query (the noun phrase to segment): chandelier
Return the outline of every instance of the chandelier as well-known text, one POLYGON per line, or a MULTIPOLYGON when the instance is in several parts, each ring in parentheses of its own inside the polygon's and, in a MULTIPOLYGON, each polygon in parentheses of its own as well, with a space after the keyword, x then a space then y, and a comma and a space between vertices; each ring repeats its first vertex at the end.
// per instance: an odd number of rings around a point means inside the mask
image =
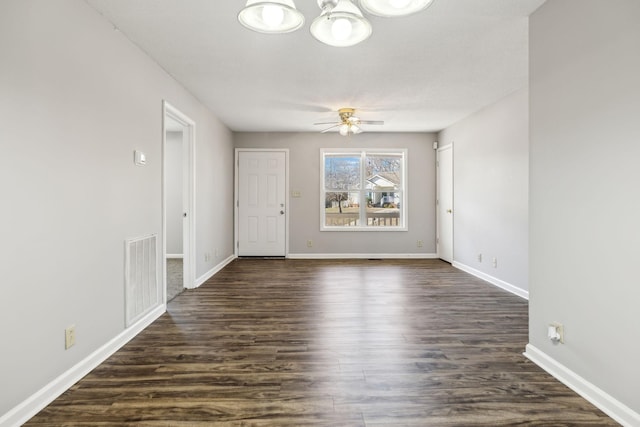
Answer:
MULTIPOLYGON (((317 40, 330 46, 343 47, 353 46, 367 39, 372 34, 372 27, 359 8, 350 0, 316 0, 322 12, 310 25, 310 32, 317 40)), ((278 34, 291 32, 301 28, 304 24, 305 18, 296 8, 293 0, 272 0, 268 1, 254 0, 247 0, 246 6, 240 11, 238 18, 241 24, 250 29, 259 32, 269 34, 278 34)), ((413 14, 426 9, 434 0, 359 0, 359 4, 365 12, 382 17, 395 17, 413 14)))

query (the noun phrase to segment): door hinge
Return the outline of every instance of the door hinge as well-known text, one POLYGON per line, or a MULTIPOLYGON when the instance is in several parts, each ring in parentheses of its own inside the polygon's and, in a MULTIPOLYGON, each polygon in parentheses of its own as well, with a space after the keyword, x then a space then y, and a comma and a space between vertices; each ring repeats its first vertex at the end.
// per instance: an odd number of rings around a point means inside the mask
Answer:
POLYGON ((239 199, 236 204, 236 205, 239 209, 239 199))
POLYGON ((237 245, 238 250, 239 248, 239 241, 238 241, 236 247, 237 245))
POLYGON ((436 238, 436 243, 439 244, 439 238, 436 238))

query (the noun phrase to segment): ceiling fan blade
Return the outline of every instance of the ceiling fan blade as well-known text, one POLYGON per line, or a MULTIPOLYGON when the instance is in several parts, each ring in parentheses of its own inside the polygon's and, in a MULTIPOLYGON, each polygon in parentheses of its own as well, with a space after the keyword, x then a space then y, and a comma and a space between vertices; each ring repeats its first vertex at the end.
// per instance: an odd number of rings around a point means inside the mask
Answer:
POLYGON ((360 124, 375 125, 384 125, 384 121, 376 121, 364 120, 360 120, 359 122, 360 124))
POLYGON ((315 125, 338 125, 342 123, 334 121, 333 121, 331 122, 324 122, 312 123, 315 125))
POLYGON ((281 109, 290 110, 309 112, 318 113, 330 113, 334 111, 332 108, 323 105, 302 103, 285 101, 279 100, 274 100, 273 102, 275 106, 281 109))
POLYGON ((325 133, 331 130, 340 126, 341 126, 341 123, 337 123, 339 124, 334 124, 334 125, 328 128, 321 131, 320 133, 325 133))

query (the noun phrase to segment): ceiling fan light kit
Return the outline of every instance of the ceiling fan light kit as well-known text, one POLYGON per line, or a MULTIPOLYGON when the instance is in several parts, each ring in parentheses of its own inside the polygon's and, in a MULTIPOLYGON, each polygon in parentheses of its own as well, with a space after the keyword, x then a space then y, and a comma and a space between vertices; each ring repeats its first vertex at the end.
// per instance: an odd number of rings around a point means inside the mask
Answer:
MULTIPOLYGON (((316 0, 322 12, 312 23, 310 27, 310 32, 316 39, 325 44, 337 47, 347 47, 355 45, 369 38, 372 33, 372 27, 370 23, 363 15, 360 9, 350 0, 316 0)), ((293 0, 272 0, 268 1, 248 0, 245 7, 239 12, 238 19, 243 26, 258 32, 272 34, 287 33, 299 29, 304 23, 304 17, 296 8, 293 0)), ((409 15, 423 10, 431 4, 434 0, 360 0, 360 4, 365 11, 374 15, 386 17, 393 17, 409 15)))
POLYGON ((362 129, 356 125, 350 124, 344 124, 339 127, 339 131, 340 135, 345 136, 353 135, 357 134, 362 133, 362 129))
POLYGON ((245 7, 238 13, 238 19, 241 24, 250 29, 259 32, 267 34, 278 34, 291 32, 296 30, 303 26, 305 19, 303 15, 296 8, 293 0, 274 0, 268 1, 248 0, 245 7))

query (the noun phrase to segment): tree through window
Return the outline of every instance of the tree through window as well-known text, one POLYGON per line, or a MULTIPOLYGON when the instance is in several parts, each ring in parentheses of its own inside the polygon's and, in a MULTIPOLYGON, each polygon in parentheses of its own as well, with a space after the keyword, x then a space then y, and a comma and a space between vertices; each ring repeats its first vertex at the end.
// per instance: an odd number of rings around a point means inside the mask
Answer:
POLYGON ((321 230, 406 230, 406 186, 405 181, 406 167, 405 162, 406 150, 356 150, 352 151, 330 150, 322 150, 322 192, 321 230))

